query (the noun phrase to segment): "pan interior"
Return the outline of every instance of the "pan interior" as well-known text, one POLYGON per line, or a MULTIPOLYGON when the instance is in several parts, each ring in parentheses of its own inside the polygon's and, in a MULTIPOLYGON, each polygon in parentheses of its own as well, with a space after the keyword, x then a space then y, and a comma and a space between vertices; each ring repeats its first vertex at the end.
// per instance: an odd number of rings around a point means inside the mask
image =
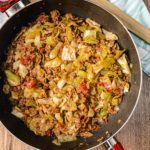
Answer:
POLYGON ((114 116, 110 116, 108 124, 102 124, 101 128, 98 132, 94 133, 94 136, 86 139, 80 138, 76 141, 68 143, 65 143, 60 146, 59 147, 51 143, 50 137, 45 137, 37 136, 26 127, 23 122, 18 119, 10 114, 11 110, 10 104, 6 96, 2 93, 3 77, 3 69, 0 70, 1 74, 0 85, 0 98, 1 96, 0 105, 0 115, 2 123, 4 124, 9 131, 21 140, 27 143, 32 146, 42 149, 85 149, 90 148, 99 144, 100 144, 100 141, 96 141, 102 137, 104 138, 104 140, 108 138, 106 132, 107 131, 112 135, 116 133, 122 126, 126 121, 130 115, 137 101, 141 83, 141 75, 139 59, 137 54, 136 49, 127 31, 118 20, 109 13, 101 8, 97 6, 87 2, 78 0, 48 0, 44 2, 40 1, 30 5, 15 15, 11 18, 7 22, 3 27, 0 32, 0 63, 4 62, 6 58, 7 48, 11 41, 15 36, 21 28, 21 27, 26 25, 30 22, 34 20, 42 12, 48 13, 52 10, 57 9, 63 14, 70 12, 75 15, 82 18, 90 18, 94 20, 100 24, 106 29, 116 34, 119 38, 119 43, 122 48, 127 50, 127 54, 129 58, 131 63, 133 64, 132 73, 131 85, 130 92, 124 95, 123 100, 120 106, 120 110, 118 114, 114 116), (118 124, 118 120, 122 120, 120 124, 118 124))

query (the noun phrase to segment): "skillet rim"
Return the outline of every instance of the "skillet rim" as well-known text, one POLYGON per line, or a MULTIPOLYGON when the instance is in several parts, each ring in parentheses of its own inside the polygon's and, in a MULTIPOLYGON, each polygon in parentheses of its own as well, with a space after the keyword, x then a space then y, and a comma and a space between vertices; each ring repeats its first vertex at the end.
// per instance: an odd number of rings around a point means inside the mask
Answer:
MULTIPOLYGON (((89 0, 82 0, 85 1, 87 3, 89 3, 98 7, 102 9, 116 19, 125 30, 128 35, 129 35, 130 39, 133 44, 135 51, 136 51, 139 65, 139 70, 140 68, 139 73, 140 77, 139 78, 140 82, 138 83, 140 83, 139 87, 138 94, 136 101, 132 110, 128 116, 126 120, 120 127, 116 132, 97 145, 90 148, 87 149, 90 150, 94 148, 96 148, 103 144, 107 141, 113 137, 119 132, 121 131, 121 130, 127 123, 130 119, 133 114, 136 107, 138 103, 140 96, 141 93, 143 80, 142 75, 143 74, 142 71, 140 56, 134 41, 133 42, 133 38, 132 38, 130 33, 126 27, 120 19, 116 16, 104 8, 100 6, 89 0)), ((23 10, 30 6, 30 5, 34 5, 36 3, 40 2, 44 2, 44 0, 38 0, 34 2, 32 2, 28 4, 23 8, 16 12, 10 17, 8 19, 2 26, 0 30, 4 27, 7 22, 17 14, 18 14, 23 10)), ((20 139, 10 131, 7 128, 3 123, 3 122, 0 121, 7 131, 16 138, 20 141, 32 147, 37 149, 37 147, 32 146, 25 142, 20 139)))

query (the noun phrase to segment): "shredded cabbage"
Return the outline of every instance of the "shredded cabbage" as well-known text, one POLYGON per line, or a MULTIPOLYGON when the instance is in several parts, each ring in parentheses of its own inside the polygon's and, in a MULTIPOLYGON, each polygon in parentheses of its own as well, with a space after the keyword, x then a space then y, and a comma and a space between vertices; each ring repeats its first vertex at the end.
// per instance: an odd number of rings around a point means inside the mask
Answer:
POLYGON ((92 136, 94 132, 100 130, 102 121, 104 123, 108 121, 110 114, 115 115, 119 110, 119 106, 121 102, 123 95, 129 92, 130 86, 131 71, 130 70, 132 67, 126 59, 125 50, 121 50, 117 40, 119 39, 115 34, 104 29, 96 22, 89 18, 85 19, 79 18, 69 13, 63 16, 56 10, 50 12, 50 16, 43 13, 33 22, 27 27, 23 28, 9 47, 6 61, 4 65, 4 71, 6 76, 3 87, 3 92, 8 95, 10 101, 13 107, 12 114, 21 119, 27 126, 31 130, 37 135, 42 136, 53 136, 53 143, 59 145, 63 142, 68 142, 76 140, 79 137, 88 138, 92 136))

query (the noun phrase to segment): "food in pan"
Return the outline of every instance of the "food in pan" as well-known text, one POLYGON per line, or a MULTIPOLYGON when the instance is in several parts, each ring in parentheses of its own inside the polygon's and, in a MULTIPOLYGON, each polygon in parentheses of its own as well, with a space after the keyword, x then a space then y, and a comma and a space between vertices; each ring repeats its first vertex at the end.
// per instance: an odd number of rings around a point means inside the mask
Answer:
POLYGON ((53 136, 55 145, 64 142, 73 141, 79 136, 87 138, 92 136, 94 131, 98 131, 102 122, 107 122, 110 114, 116 114, 119 110, 119 105, 122 100, 123 94, 129 91, 129 82, 131 77, 131 73, 125 50, 120 49, 118 42, 117 44, 118 38, 115 34, 104 29, 97 23, 89 18, 85 19, 79 18, 68 13, 63 16, 56 10, 50 12, 51 15, 42 14, 33 22, 26 27, 23 28, 10 45, 8 49, 7 59, 4 65, 4 69, 6 77, 3 91, 8 95, 13 107, 12 114, 24 121, 24 122, 35 134, 43 136, 53 136))

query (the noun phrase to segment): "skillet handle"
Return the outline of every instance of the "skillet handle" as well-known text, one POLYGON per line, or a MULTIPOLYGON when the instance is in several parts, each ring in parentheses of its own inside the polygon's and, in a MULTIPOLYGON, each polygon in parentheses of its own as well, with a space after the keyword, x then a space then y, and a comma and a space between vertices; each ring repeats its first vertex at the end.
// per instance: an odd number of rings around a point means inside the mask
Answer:
MULTIPOLYGON (((4 13, 5 11, 7 13, 8 10, 8 14, 11 10, 12 14, 14 11, 14 13, 24 7, 26 7, 24 6, 30 3, 29 0, 0 0, 0 12, 4 13)), ((9 16, 9 14, 7 15, 9 16)))
POLYGON ((0 0, 0 29, 3 25, 9 18, 10 17, 23 8, 28 4, 30 3, 29 0, 0 0))
POLYGON ((120 143, 116 140, 117 139, 113 137, 111 138, 106 142, 105 141, 104 145, 107 150, 124 150, 124 149, 120 143))

